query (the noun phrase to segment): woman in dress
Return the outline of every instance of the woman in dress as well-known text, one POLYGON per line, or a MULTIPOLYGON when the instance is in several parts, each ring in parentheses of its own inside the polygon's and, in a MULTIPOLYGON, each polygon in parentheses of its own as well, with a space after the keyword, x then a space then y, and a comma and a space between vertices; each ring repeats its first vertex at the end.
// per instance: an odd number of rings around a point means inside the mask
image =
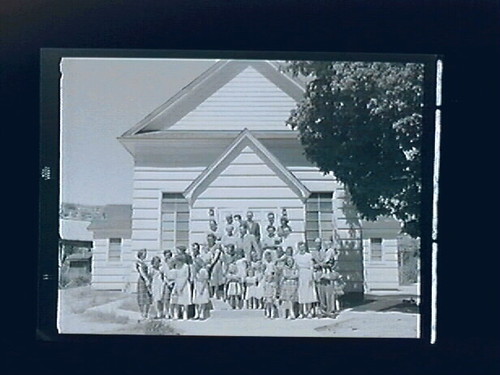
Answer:
POLYGON ((174 288, 172 293, 175 298, 176 312, 175 310, 174 318, 180 318, 182 311, 182 316, 184 320, 188 320, 188 306, 192 303, 192 299, 190 286, 189 282, 190 276, 190 270, 189 266, 185 263, 185 258, 180 256, 176 258, 176 271, 174 288))
POLYGON ((282 273, 282 278, 280 290, 280 298, 282 302, 283 316, 285 318, 291 319, 295 319, 295 313, 293 307, 297 300, 298 281, 299 273, 295 260, 291 257, 287 257, 283 266, 282 273))
POLYGON ((298 274, 298 299, 300 310, 299 318, 307 317, 311 319, 312 315, 311 307, 313 303, 317 302, 317 297, 313 277, 313 262, 311 254, 307 252, 306 245, 303 241, 298 243, 298 251, 294 258, 296 262, 299 271, 298 274))
POLYGON ((154 256, 151 261, 150 277, 151 279, 151 290, 152 300, 154 303, 156 311, 156 315, 155 318, 158 319, 163 318, 164 314, 163 305, 164 283, 162 270, 160 269, 161 263, 161 258, 158 256, 154 256))
POLYGON ((147 249, 140 249, 137 254, 137 259, 135 263, 135 268, 139 275, 137 285, 137 300, 139 307, 140 312, 142 317, 146 319, 148 317, 150 306, 152 302, 151 289, 151 279, 148 270, 148 266, 145 261, 147 254, 147 249))
POLYGON ((224 283, 223 256, 223 252, 220 243, 216 243, 216 236, 210 232, 207 236, 207 241, 208 251, 210 252, 211 256, 207 270, 208 270, 209 274, 210 296, 219 299, 221 299, 223 295, 224 283))

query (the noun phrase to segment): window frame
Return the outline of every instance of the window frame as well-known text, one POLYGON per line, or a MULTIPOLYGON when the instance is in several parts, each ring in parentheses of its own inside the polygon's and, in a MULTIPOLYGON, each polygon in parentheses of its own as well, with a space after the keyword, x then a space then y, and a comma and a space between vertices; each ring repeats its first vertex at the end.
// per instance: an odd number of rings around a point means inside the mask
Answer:
POLYGON ((189 203, 182 193, 178 192, 161 192, 160 221, 160 249, 164 250, 168 249, 172 250, 181 245, 189 246, 190 228, 190 210, 189 203), (165 204, 173 204, 173 210, 165 210, 165 204), (165 214, 173 215, 172 219, 167 221, 163 219, 165 214), (187 216, 185 220, 179 220, 181 215, 185 215, 187 216), (180 228, 178 226, 187 223, 187 228, 180 228), (167 222, 172 229, 164 229, 167 222), (182 204, 181 209, 185 207, 185 210, 179 210, 179 205, 182 204), (165 238, 167 234, 171 235, 171 238, 165 238), (179 238, 179 233, 182 233, 183 238, 179 238), (166 202, 169 197, 172 201, 170 202, 166 202), (173 245, 163 245, 167 242, 173 245))
POLYGON ((121 262, 122 260, 123 243, 123 239, 119 237, 112 237, 108 238, 108 248, 107 261, 110 262, 121 262), (116 260, 114 256, 112 258, 112 250, 114 251, 116 250, 111 248, 113 243, 117 243, 118 245, 118 255, 116 260), (114 240, 117 240, 118 242, 114 242, 114 240))
POLYGON ((383 247, 384 239, 381 237, 370 237, 369 241, 370 245, 370 262, 374 262, 378 263, 384 261, 384 254, 383 247), (377 251, 380 250, 380 260, 377 254, 377 259, 374 258, 374 246, 373 246, 375 243, 380 244, 380 249, 376 249, 377 251), (380 242, 376 242, 373 240, 380 240, 380 242))
POLYGON ((333 224, 334 226, 333 213, 334 208, 333 201, 333 191, 329 192, 312 192, 305 202, 304 213, 305 223, 304 227, 306 243, 310 246, 318 236, 323 240, 327 240, 334 235, 334 231, 333 224), (328 219, 324 220, 321 215, 327 213, 332 216, 328 219), (314 211, 309 210, 311 204, 315 204, 314 211), (328 222, 328 228, 324 228, 323 223, 328 222), (325 203, 327 202, 328 206, 325 211, 325 203), (325 230, 328 234, 325 236, 325 230), (311 236, 310 233, 316 233, 311 236), (315 216, 312 219, 311 216, 315 216))

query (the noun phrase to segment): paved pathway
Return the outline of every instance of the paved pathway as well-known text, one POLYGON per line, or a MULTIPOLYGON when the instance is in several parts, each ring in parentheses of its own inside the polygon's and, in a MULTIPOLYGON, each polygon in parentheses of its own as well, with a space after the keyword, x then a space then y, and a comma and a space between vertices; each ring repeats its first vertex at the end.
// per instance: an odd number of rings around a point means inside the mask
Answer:
POLYGON ((396 312, 377 312, 373 311, 357 312, 350 309, 342 311, 337 318, 324 318, 300 319, 290 320, 281 318, 275 319, 265 318, 262 310, 233 310, 219 301, 214 301, 214 309, 211 313, 211 317, 204 321, 169 321, 169 325, 182 335, 190 335, 195 336, 204 335, 211 336, 216 335, 239 336, 321 337, 417 337, 418 314, 407 314, 396 312))
MULTIPOLYGON (((418 327, 419 315, 398 312, 356 311, 356 308, 343 310, 337 318, 307 319, 265 319, 263 310, 233 310, 223 302, 214 299, 210 318, 204 321, 188 320, 163 320, 169 326, 180 335, 197 336, 268 336, 291 337, 418 337, 418 327)), ((60 327, 64 333, 136 334, 144 334, 148 323, 155 320, 142 321, 138 325, 139 313, 135 311, 125 310, 120 307, 121 300, 90 308, 85 314, 64 314, 64 308, 60 310, 61 316, 60 327), (120 318, 125 318, 125 323, 117 324, 120 318), (113 319, 106 321, 112 315, 113 319)))

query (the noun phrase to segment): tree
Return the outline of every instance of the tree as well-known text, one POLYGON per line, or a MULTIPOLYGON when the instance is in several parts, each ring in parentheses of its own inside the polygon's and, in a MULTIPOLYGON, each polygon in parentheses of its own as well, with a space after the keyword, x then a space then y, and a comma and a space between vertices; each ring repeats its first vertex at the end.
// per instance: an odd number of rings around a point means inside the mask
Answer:
POLYGON ((287 122, 293 129, 298 129, 300 140, 305 150, 306 157, 324 172, 333 172, 337 179, 344 184, 361 217, 367 220, 374 220, 381 215, 393 216, 404 223, 401 231, 415 237, 419 236, 421 173, 420 168, 424 64, 408 63, 357 62, 293 61, 287 63, 284 69, 296 76, 300 76, 307 81, 305 95, 292 112, 287 122))

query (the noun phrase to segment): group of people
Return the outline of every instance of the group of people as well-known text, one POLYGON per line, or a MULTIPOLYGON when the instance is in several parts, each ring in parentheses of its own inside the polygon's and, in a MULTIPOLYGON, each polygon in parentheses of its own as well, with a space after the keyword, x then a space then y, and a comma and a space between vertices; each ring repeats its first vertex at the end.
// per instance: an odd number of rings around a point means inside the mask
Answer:
POLYGON ((274 213, 268 213, 269 224, 266 228, 267 234, 261 238, 259 224, 253 220, 253 213, 249 210, 245 222, 237 215, 227 215, 224 235, 218 232, 217 224, 210 212, 209 231, 206 244, 192 243, 189 252, 186 246, 177 246, 175 251, 163 250, 163 258, 153 256, 149 264, 146 263, 147 249, 138 250, 136 268, 139 275, 137 287, 138 304, 143 318, 150 317, 150 307, 154 306, 155 318, 182 319, 207 319, 212 306, 212 298, 224 301, 233 309, 262 309, 267 318, 289 318, 334 317, 340 309, 339 298, 343 293, 345 283, 336 269, 339 253, 333 246, 333 242, 316 239, 314 248, 309 251, 305 242, 301 241, 294 245, 289 242, 290 226, 284 209, 279 230, 274 227, 274 213), (239 235, 235 235, 235 228, 239 235))

